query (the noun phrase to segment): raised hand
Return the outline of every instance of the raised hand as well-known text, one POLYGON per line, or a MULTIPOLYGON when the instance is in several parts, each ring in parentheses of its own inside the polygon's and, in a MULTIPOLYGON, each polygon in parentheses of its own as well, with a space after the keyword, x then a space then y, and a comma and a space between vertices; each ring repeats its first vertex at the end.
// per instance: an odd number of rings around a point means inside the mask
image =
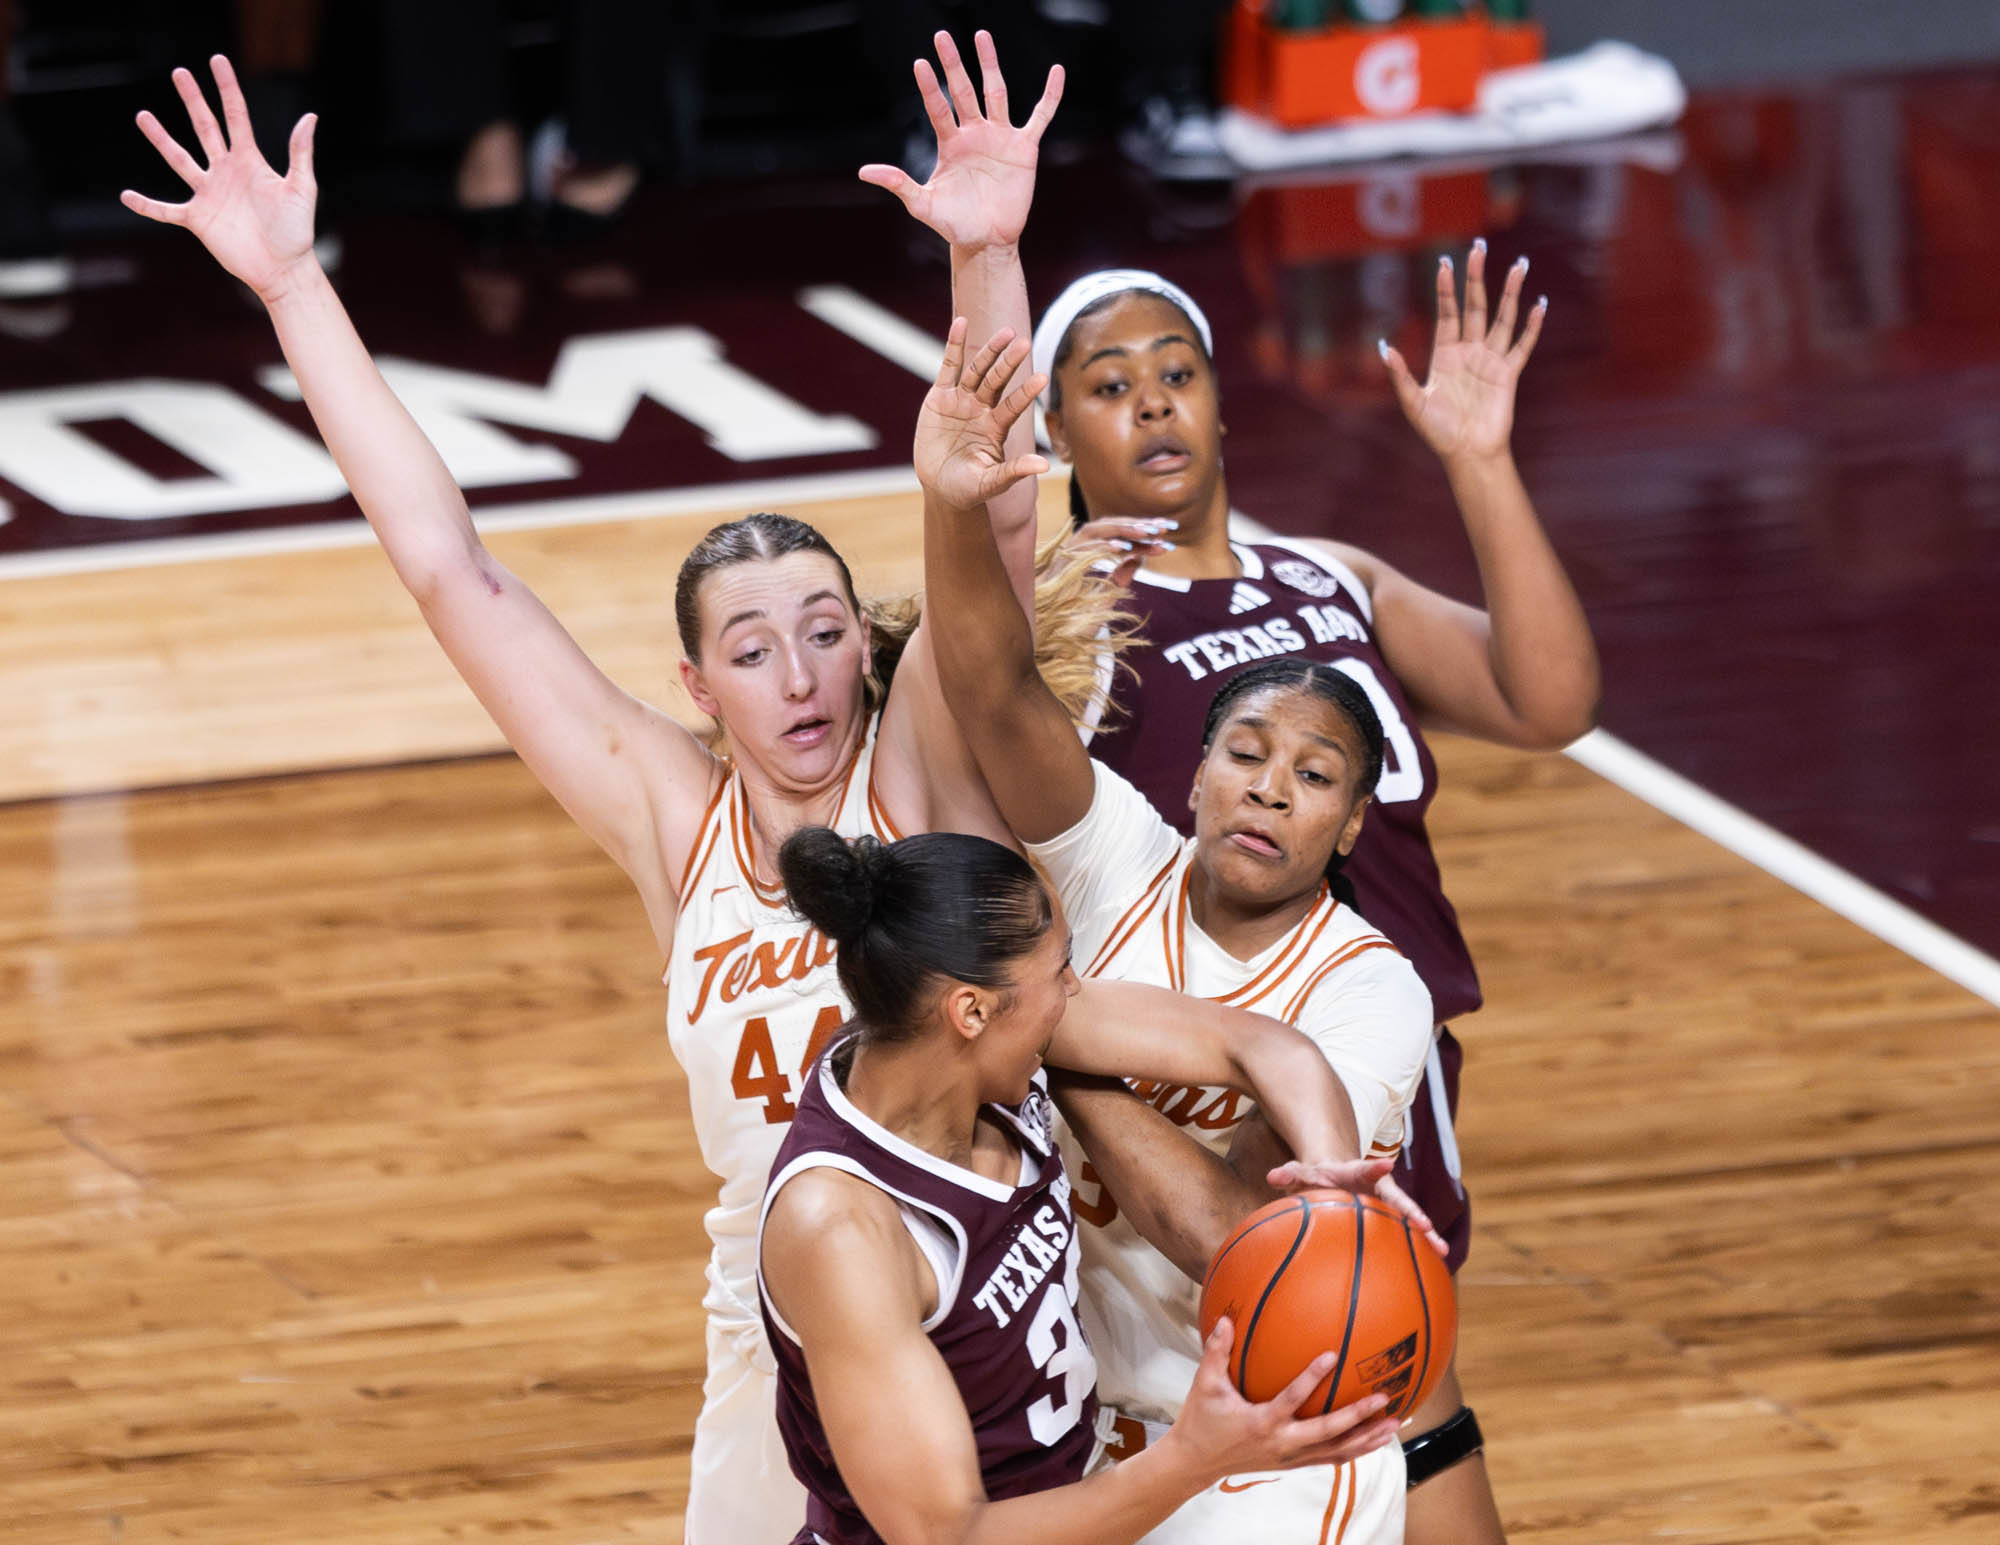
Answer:
POLYGON ((307 114, 295 127, 290 140, 288 173, 280 178, 256 147, 245 100, 228 59, 218 54, 210 61, 227 131, 216 120, 195 78, 184 68, 172 74, 207 165, 202 165, 146 110, 137 115, 138 128, 193 191, 189 201, 172 205, 125 190, 120 201, 144 217, 190 229, 224 268, 267 301, 282 292, 297 266, 311 258, 316 194, 311 152, 317 115, 307 114))
POLYGON ((1008 431, 1026 413, 1046 381, 1042 375, 1031 375, 1010 393, 1005 386, 1027 357, 1029 341, 1004 328, 970 359, 966 360, 966 318, 953 320, 939 374, 922 402, 912 458, 921 485, 949 507, 969 510, 983 505, 1020 480, 1048 470, 1047 458, 1033 452, 1008 461, 1004 450, 1008 431))
POLYGON ((1546 296, 1536 301, 1515 337, 1520 298, 1529 264, 1523 256, 1508 271, 1498 306, 1488 326, 1484 241, 1475 242, 1466 262, 1465 305, 1461 318, 1450 260, 1440 259, 1438 274, 1438 321, 1428 380, 1419 387, 1399 352, 1385 342, 1379 345, 1399 401, 1411 424, 1442 459, 1487 458, 1505 454, 1509 447, 1517 382, 1540 334, 1547 309, 1546 296))
POLYGON ((990 34, 982 30, 974 37, 984 92, 984 109, 950 34, 940 31, 934 39, 950 92, 948 98, 928 60, 916 60, 913 73, 938 142, 938 162, 929 180, 921 185, 896 166, 876 163, 860 168, 860 179, 893 192, 912 214, 955 246, 975 248, 1016 245, 1029 214, 1041 138, 1061 98, 1064 74, 1060 64, 1051 69, 1043 95, 1025 124, 1017 128, 1009 123, 1007 91, 990 34))

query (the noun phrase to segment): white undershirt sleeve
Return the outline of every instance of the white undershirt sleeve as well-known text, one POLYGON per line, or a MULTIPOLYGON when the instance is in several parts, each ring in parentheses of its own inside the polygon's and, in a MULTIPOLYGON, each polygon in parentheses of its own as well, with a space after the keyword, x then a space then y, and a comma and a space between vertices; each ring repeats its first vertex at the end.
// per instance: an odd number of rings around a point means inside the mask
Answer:
POLYGON ((1073 935, 1075 956, 1080 966, 1098 951, 1122 916, 1142 896, 1154 875, 1180 852, 1184 841, 1135 786, 1100 762, 1094 762, 1094 791, 1090 809, 1073 827, 1046 842, 1027 844, 1027 851, 1053 880, 1073 935))
POLYGON ((1393 949, 1368 949, 1332 972, 1317 985, 1296 1018, 1296 1026, 1319 1046, 1348 1092, 1364 1154, 1372 1147, 1392 1151, 1403 1141, 1405 1113, 1422 1078, 1435 1029, 1430 996, 1407 959, 1393 949))

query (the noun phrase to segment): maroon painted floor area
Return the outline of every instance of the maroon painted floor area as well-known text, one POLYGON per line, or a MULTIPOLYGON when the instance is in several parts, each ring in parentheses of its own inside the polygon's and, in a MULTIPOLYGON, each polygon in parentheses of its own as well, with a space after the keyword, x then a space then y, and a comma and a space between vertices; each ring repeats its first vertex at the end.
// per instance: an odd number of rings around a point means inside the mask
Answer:
MULTIPOLYGON (((1528 251, 1552 318, 1525 385, 1516 444, 1531 487, 1589 605, 1607 660, 1606 727, 1989 950, 2000 952, 2000 669, 1990 598, 2000 577, 2000 74, 1956 74, 1847 83, 1801 94, 1701 96, 1674 140, 1514 168, 1384 173, 1255 189, 1173 193, 1102 159, 1048 169, 1031 236, 1030 276, 1040 297, 1086 267, 1136 263, 1163 268, 1200 297, 1216 324, 1237 505, 1279 529, 1342 535, 1462 594, 1475 593, 1469 557, 1438 470, 1399 419, 1373 351, 1383 333, 1422 358, 1434 255, 1487 233, 1501 262, 1528 251)), ((341 282, 364 333, 377 350, 538 384, 573 335, 693 323, 717 336, 734 362, 820 413, 853 413, 879 433, 875 450, 747 466, 710 451, 690 425, 650 402, 612 445, 510 431, 561 446, 581 464, 576 480, 479 490, 475 504, 893 464, 921 389, 910 375, 804 314, 792 299, 805 284, 845 283, 936 332, 945 320, 945 273, 885 195, 836 182, 657 194, 608 248, 480 265, 443 228, 408 219, 353 220, 341 282)), ((276 358, 265 324, 184 238, 169 231, 87 255, 111 282, 61 301, 0 305, 0 394, 145 376, 219 382, 301 428, 304 413, 261 392, 254 371, 276 358)), ((340 503, 142 523, 63 516, 0 481, 15 518, 0 528, 0 553, 349 515, 340 503)), ((196 471, 128 425, 99 423, 89 433, 164 477, 196 471)))

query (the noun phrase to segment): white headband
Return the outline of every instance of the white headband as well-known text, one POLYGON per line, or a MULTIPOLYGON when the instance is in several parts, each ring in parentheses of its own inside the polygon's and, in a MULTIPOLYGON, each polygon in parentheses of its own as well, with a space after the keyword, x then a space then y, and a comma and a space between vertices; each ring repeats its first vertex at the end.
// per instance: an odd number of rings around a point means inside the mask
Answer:
MULTIPOLYGON (((1212 331, 1206 316, 1185 291, 1156 273, 1142 270, 1110 269, 1088 274, 1069 285, 1046 310, 1033 334, 1031 359, 1033 371, 1048 376, 1052 386, 1055 355, 1064 337, 1083 310, 1106 297, 1134 290, 1159 295, 1183 311, 1199 332, 1204 351, 1213 357, 1212 331)), ((1041 399, 1045 408, 1050 402, 1049 387, 1045 387, 1041 399)))

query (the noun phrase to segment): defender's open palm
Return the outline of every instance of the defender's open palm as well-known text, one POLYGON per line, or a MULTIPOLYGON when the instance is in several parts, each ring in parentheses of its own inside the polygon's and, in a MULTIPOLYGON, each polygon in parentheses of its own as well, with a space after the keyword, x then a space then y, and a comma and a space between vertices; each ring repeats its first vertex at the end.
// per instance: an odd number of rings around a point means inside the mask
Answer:
POLYGON ((966 360, 966 318, 954 319, 938 378, 925 397, 916 431, 913 462, 922 486, 948 507, 965 510, 978 508, 1022 479, 1048 470, 1047 458, 1033 452, 1008 461, 1005 451, 1006 434, 1028 410, 1046 379, 1032 374, 1010 393, 1005 388, 1028 354, 1029 342, 1002 328, 971 360, 966 360))
POLYGON ((1525 257, 1511 266, 1489 326, 1484 242, 1475 245, 1466 262, 1465 306, 1461 315, 1449 260, 1440 260, 1438 272, 1438 323, 1428 379, 1419 387, 1399 351, 1384 345, 1383 353, 1399 402, 1412 424, 1441 459, 1496 456, 1509 449, 1517 382, 1541 332, 1547 300, 1538 301, 1515 336, 1527 266, 1525 257))
POLYGON ((288 174, 280 178, 257 150, 245 101, 229 61, 219 54, 210 60, 224 119, 219 125, 193 75, 185 69, 174 70, 173 79, 206 162, 203 167, 148 110, 137 114, 138 127, 193 192, 187 203, 169 204, 126 190, 121 202, 142 216, 191 229, 223 267, 264 299, 281 290, 294 267, 308 257, 312 248, 316 189, 311 158, 316 115, 304 116, 292 131, 288 174))
POLYGON ((901 199, 912 215, 957 247, 1010 246, 1018 242, 1032 203, 1040 140, 1060 101, 1064 76, 1061 65, 1051 68, 1046 89, 1024 126, 1009 123, 1007 93, 991 35, 981 30, 975 37, 985 99, 983 108, 950 34, 940 31, 934 39, 950 91, 948 99, 927 59, 913 66, 921 95, 937 139, 938 159, 930 179, 921 185, 896 166, 872 163, 860 169, 861 180, 886 188, 901 199))

